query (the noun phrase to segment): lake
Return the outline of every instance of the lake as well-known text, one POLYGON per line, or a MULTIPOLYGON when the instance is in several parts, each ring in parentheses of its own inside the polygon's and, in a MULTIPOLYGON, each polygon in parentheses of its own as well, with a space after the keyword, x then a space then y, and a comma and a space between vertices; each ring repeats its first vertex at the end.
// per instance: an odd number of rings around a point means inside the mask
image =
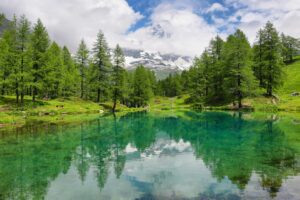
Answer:
POLYGON ((166 115, 142 112, 116 117, 111 115, 100 117, 94 120, 76 125, 38 125, 32 124, 12 131, 2 131, 0 137, 0 199, 53 199, 57 200, 96 199, 198 199, 202 200, 215 199, 237 200, 242 199, 300 199, 300 121, 290 116, 216 112, 183 112, 166 115))

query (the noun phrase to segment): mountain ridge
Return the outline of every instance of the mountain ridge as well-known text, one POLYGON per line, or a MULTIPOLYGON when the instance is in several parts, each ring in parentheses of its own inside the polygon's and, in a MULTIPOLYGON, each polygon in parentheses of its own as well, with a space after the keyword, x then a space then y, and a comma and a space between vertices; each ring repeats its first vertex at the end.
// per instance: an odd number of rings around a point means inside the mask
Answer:
POLYGON ((182 56, 174 54, 163 54, 159 52, 152 52, 139 49, 137 49, 123 48, 126 63, 125 64, 126 69, 131 70, 135 69, 137 66, 142 65, 149 69, 153 70, 158 78, 158 79, 162 79, 167 77, 170 74, 178 73, 184 70, 187 70, 192 64, 193 60, 191 57, 187 56, 182 56))

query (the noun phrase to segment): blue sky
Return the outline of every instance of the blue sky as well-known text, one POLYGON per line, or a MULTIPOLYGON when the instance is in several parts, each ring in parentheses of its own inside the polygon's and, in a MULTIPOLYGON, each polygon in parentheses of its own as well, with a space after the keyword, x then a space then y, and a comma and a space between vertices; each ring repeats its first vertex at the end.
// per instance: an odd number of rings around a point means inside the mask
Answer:
POLYGON ((295 37, 300 37, 300 30, 299 26, 300 16, 300 0, 182 0, 62 0, 0 0, 0 11, 10 18, 15 14, 18 16, 24 14, 34 23, 39 17, 46 26, 52 39, 63 45, 67 45, 74 53, 80 41, 83 38, 91 49, 98 31, 101 30, 104 32, 108 42, 111 47, 119 44, 123 47, 153 51, 158 51, 164 53, 173 53, 183 55, 196 56, 201 54, 204 49, 208 46, 210 40, 217 35, 221 36, 224 39, 238 28, 245 32, 251 45, 255 42, 257 32, 268 20, 273 22, 279 32, 283 32, 295 37))
MULTIPOLYGON (((222 0, 188 0, 190 1, 183 0, 181 4, 181 8, 184 9, 186 5, 187 6, 189 5, 193 5, 193 12, 202 17, 210 24, 214 24, 213 16, 223 19, 228 19, 232 14, 236 12, 237 9, 230 5, 226 7, 226 10, 215 10, 213 14, 211 12, 209 13, 205 12, 205 8, 210 8, 213 4, 218 5, 224 5, 224 1, 222 0)), ((130 31, 134 31, 138 29, 148 25, 152 23, 150 18, 153 11, 159 4, 166 2, 171 2, 173 1, 157 0, 153 0, 149 1, 145 0, 126 0, 130 6, 134 9, 135 12, 140 12, 144 17, 131 27, 130 26, 130 31)), ((219 27, 219 31, 223 32, 227 28, 223 27, 219 27)))

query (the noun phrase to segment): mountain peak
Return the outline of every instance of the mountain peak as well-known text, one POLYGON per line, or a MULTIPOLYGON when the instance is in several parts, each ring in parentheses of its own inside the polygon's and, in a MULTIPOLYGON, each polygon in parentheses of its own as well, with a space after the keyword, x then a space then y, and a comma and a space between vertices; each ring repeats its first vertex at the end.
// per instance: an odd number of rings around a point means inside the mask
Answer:
POLYGON ((130 69, 134 69, 135 67, 139 65, 143 65, 148 68, 154 71, 159 79, 166 78, 169 74, 173 74, 187 69, 191 66, 192 62, 192 58, 187 56, 182 56, 174 54, 162 54, 159 52, 152 52, 143 50, 124 48, 124 53, 126 61, 126 68, 130 70, 130 69))

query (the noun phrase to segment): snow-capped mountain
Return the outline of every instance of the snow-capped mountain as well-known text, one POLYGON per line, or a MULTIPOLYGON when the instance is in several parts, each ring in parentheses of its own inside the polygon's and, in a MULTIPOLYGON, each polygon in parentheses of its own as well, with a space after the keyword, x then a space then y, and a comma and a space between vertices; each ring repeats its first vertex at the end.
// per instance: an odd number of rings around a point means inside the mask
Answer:
POLYGON ((162 54, 158 52, 150 52, 142 50, 130 49, 126 48, 128 49, 123 49, 125 57, 126 63, 126 68, 130 70, 133 69, 139 65, 143 65, 148 68, 154 71, 159 79, 164 78, 170 74, 182 71, 189 68, 191 66, 192 62, 192 58, 187 56, 181 56, 173 54, 162 54))

